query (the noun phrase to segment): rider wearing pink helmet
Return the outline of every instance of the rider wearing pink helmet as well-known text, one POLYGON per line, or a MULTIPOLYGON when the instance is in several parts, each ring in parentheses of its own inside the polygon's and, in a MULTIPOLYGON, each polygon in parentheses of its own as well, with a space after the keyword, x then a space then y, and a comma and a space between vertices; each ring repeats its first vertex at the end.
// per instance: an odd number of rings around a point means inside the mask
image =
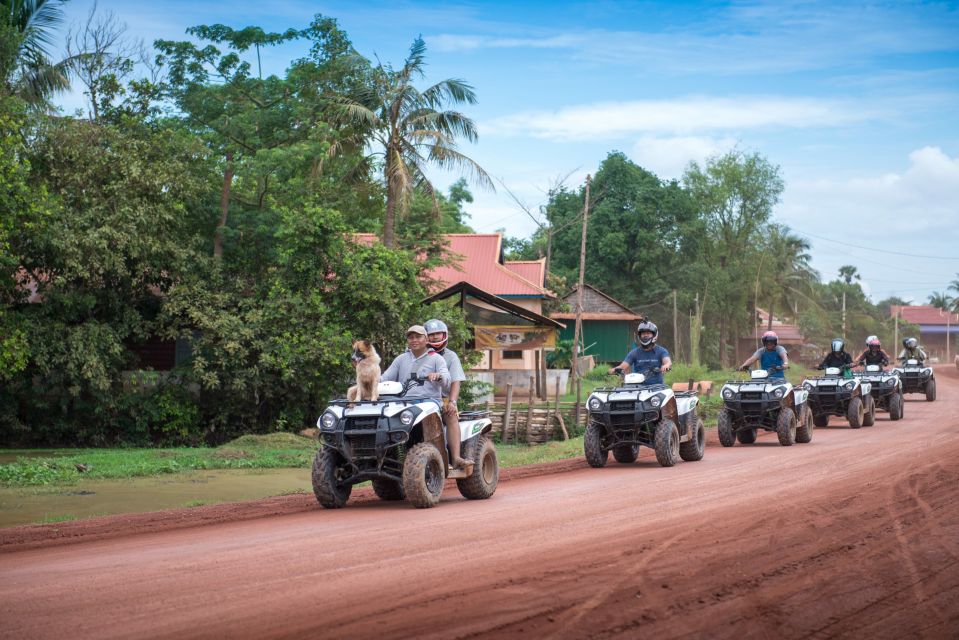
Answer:
POLYGON ((856 362, 860 365, 879 365, 883 367, 889 364, 889 356, 881 347, 881 342, 877 336, 871 335, 866 340, 866 349, 856 358, 856 362))

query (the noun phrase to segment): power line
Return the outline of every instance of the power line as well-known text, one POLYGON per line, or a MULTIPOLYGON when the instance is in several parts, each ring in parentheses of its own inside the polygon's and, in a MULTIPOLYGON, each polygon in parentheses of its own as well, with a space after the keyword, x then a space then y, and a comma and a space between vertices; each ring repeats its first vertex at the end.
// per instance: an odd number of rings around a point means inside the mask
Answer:
POLYGON ((926 259, 948 260, 953 261, 959 261, 959 257, 953 256, 946 257, 944 256, 931 256, 892 251, 884 249, 877 249, 870 247, 866 247, 846 242, 842 242, 814 234, 794 228, 792 230, 804 235, 844 246, 887 254, 926 259))

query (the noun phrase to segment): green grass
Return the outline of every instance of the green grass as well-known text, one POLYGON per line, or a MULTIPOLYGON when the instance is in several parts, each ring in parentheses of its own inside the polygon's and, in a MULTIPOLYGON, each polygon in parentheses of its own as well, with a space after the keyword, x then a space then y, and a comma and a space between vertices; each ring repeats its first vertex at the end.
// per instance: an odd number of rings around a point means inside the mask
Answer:
POLYGON ((0 465, 0 486, 21 487, 52 485, 67 486, 88 479, 113 479, 154 476, 199 470, 293 468, 308 467, 317 448, 316 440, 286 433, 279 433, 263 436, 246 435, 218 448, 118 449, 83 449, 50 451, 51 457, 22 457, 11 463, 0 465))
POLYGON ((505 444, 499 443, 496 447, 500 466, 505 468, 572 458, 583 454, 583 441, 581 436, 565 441, 552 441, 542 445, 505 444))

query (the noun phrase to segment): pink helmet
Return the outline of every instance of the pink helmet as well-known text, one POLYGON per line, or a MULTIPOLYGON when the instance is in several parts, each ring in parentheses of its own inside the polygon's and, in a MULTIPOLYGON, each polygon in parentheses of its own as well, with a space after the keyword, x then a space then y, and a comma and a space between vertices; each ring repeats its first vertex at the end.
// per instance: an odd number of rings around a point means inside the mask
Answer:
POLYGON ((881 348, 881 343, 877 336, 870 336, 867 340, 867 347, 874 347, 881 348))
POLYGON ((773 331, 766 331, 762 336, 762 344, 766 345, 771 342, 774 345, 778 345, 778 335, 773 331))

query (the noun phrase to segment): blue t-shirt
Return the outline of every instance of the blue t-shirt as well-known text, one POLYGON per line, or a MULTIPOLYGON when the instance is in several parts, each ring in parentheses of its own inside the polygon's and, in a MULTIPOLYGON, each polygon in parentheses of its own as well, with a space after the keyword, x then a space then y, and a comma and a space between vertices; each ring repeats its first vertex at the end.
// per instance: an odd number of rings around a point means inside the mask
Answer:
MULTIPOLYGON (((765 369, 785 364, 786 351, 784 347, 777 345, 775 349, 771 351, 763 347, 757 350, 754 355, 759 359, 760 368, 765 369)), ((784 371, 775 371, 770 373, 770 378, 785 378, 784 371)))
POLYGON ((647 351, 640 347, 634 348, 626 357, 624 361, 630 364, 634 373, 643 373, 646 377, 645 384, 663 384, 664 382, 662 373, 653 373, 648 370, 651 369, 661 367, 663 362, 664 358, 669 357, 669 352, 662 346, 657 345, 652 349, 647 351))

